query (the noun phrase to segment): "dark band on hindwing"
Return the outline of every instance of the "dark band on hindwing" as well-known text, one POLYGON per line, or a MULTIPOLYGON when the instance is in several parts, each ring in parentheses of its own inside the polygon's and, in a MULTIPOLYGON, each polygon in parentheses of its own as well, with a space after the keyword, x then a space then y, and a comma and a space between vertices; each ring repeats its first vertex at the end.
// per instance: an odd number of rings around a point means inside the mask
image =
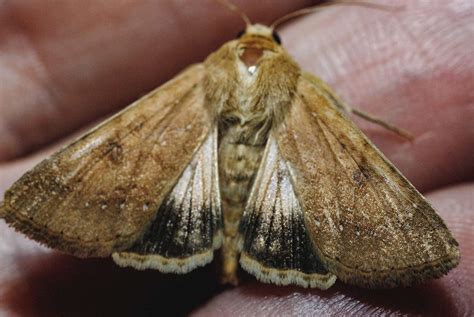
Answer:
POLYGON ((128 251, 142 255, 153 254, 157 254, 166 258, 185 258, 212 249, 213 244, 214 232, 219 229, 220 221, 214 217, 213 212, 214 206, 192 206, 192 192, 185 198, 187 201, 176 202, 170 197, 160 207, 156 218, 141 240, 134 244, 128 251))
POLYGON ((242 239, 242 253, 240 262, 243 268, 256 276, 259 280, 281 284, 295 284, 306 287, 312 287, 327 288, 334 283, 335 277, 327 271, 317 255, 306 228, 303 211, 294 192, 289 170, 280 155, 275 141, 270 138, 251 194, 241 223, 240 232, 242 239))
POLYGON ((279 270, 296 270, 308 274, 318 273, 319 275, 328 273, 315 253, 306 229, 301 209, 295 208, 284 210, 280 207, 282 203, 281 193, 278 198, 273 201, 274 204, 271 209, 271 214, 264 214, 258 211, 244 217, 242 221, 241 231, 244 237, 243 250, 252 258, 267 267, 279 270))

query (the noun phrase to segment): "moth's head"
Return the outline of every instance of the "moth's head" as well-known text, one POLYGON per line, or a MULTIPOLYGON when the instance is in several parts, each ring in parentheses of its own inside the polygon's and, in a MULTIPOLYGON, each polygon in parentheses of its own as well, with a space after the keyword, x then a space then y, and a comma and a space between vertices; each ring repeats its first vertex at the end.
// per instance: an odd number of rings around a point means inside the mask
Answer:
POLYGON ((262 60, 266 58, 270 58, 273 54, 281 52, 281 40, 278 34, 270 27, 259 24, 248 24, 244 30, 237 35, 238 44, 237 42, 237 50, 239 59, 250 69, 253 67, 257 67, 262 60))
POLYGON ((265 25, 259 24, 250 24, 236 36, 242 41, 247 40, 256 40, 260 39, 272 42, 277 45, 281 45, 281 39, 277 32, 271 27, 265 25))

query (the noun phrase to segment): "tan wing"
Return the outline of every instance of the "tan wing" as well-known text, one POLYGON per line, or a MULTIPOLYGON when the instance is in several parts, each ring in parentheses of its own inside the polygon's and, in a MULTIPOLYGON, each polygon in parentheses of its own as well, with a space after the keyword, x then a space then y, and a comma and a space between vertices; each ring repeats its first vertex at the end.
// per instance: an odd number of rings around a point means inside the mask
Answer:
POLYGON ((283 122, 276 128, 277 142, 290 171, 297 196, 304 211, 306 224, 313 242, 327 269, 345 282, 367 287, 394 287, 441 276, 458 263, 459 259, 458 245, 441 219, 423 197, 371 143, 353 123, 337 108, 327 90, 302 77, 298 85, 298 92, 283 122))
POLYGON ((304 214, 295 194, 288 169, 279 151, 274 137, 271 135, 267 143, 264 155, 249 198, 240 226, 241 242, 241 251, 240 264, 247 271, 262 281, 283 285, 294 284, 305 287, 314 287, 322 289, 326 289, 333 285, 336 279, 334 275, 328 272, 314 250, 309 233, 305 225, 304 214))
POLYGON ((168 83, 144 97, 76 141, 44 161, 27 173, 5 193, 3 216, 7 223, 30 237, 47 245, 77 256, 106 256, 129 247, 142 235, 155 217, 158 208, 210 131, 213 120, 205 105, 202 81, 204 70, 202 65, 194 65, 168 83))
POLYGON ((222 238, 222 225, 221 204, 218 179, 217 152, 217 125, 213 130, 180 177, 172 190, 162 203, 153 222, 144 235, 128 250, 113 254, 113 258, 118 265, 125 266, 131 266, 138 269, 157 269, 164 272, 186 273, 197 267, 209 263, 213 258, 213 251, 221 246, 222 238))

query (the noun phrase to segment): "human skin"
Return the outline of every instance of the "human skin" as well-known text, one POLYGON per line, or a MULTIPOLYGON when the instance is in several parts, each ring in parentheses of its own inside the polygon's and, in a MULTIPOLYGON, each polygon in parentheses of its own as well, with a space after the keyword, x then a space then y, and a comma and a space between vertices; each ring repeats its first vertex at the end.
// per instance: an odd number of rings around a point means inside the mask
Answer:
MULTIPOLYGON (((400 1, 404 8, 396 12, 340 6, 295 20, 278 30, 284 46, 304 69, 324 79, 351 106, 369 112, 411 132, 415 137, 414 142, 408 142, 378 126, 356 119, 360 127, 437 209, 460 244, 462 262, 445 277, 409 288, 386 290, 366 290, 339 283, 325 291, 261 284, 245 274, 239 287, 223 287, 219 285, 214 265, 210 265, 183 276, 165 275, 155 271, 143 272, 116 267, 110 259, 77 259, 42 247, 9 228, 0 219, 0 315, 36 316, 131 315, 167 313, 209 316, 244 315, 355 315, 380 314, 469 315, 473 313, 474 275, 474 215, 474 62, 473 5, 471 0, 400 1)), ((244 27, 238 17, 212 1, 147 1, 141 0, 109 1, 60 1, 7 1, 0 2, 0 195, 22 174, 71 137, 72 131, 81 130, 167 80, 188 64, 199 61, 244 27)), ((248 1, 235 1, 253 20, 269 22, 285 13, 316 2, 306 1, 248 1)))

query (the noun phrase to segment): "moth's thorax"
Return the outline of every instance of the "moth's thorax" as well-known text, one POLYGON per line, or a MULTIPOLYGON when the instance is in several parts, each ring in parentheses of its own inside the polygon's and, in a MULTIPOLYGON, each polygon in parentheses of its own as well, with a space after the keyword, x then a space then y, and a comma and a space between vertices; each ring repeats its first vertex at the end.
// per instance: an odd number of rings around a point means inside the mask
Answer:
POLYGON ((295 92, 300 73, 300 68, 293 60, 280 44, 276 42, 272 34, 273 29, 262 25, 256 24, 248 26, 245 33, 239 38, 225 44, 205 61, 206 72, 205 85, 206 95, 213 112, 217 114, 217 118, 244 123, 253 120, 257 117, 264 116, 268 117, 273 116, 288 106, 295 92))
POLYGON ((278 122, 290 105, 295 92, 300 73, 299 67, 274 39, 270 28, 260 25, 250 25, 241 37, 225 44, 205 61, 206 73, 205 84, 206 98, 216 116, 219 130, 219 141, 218 163, 224 223, 223 263, 229 273, 235 271, 237 256, 236 241, 239 223, 268 139, 270 128, 278 122))

